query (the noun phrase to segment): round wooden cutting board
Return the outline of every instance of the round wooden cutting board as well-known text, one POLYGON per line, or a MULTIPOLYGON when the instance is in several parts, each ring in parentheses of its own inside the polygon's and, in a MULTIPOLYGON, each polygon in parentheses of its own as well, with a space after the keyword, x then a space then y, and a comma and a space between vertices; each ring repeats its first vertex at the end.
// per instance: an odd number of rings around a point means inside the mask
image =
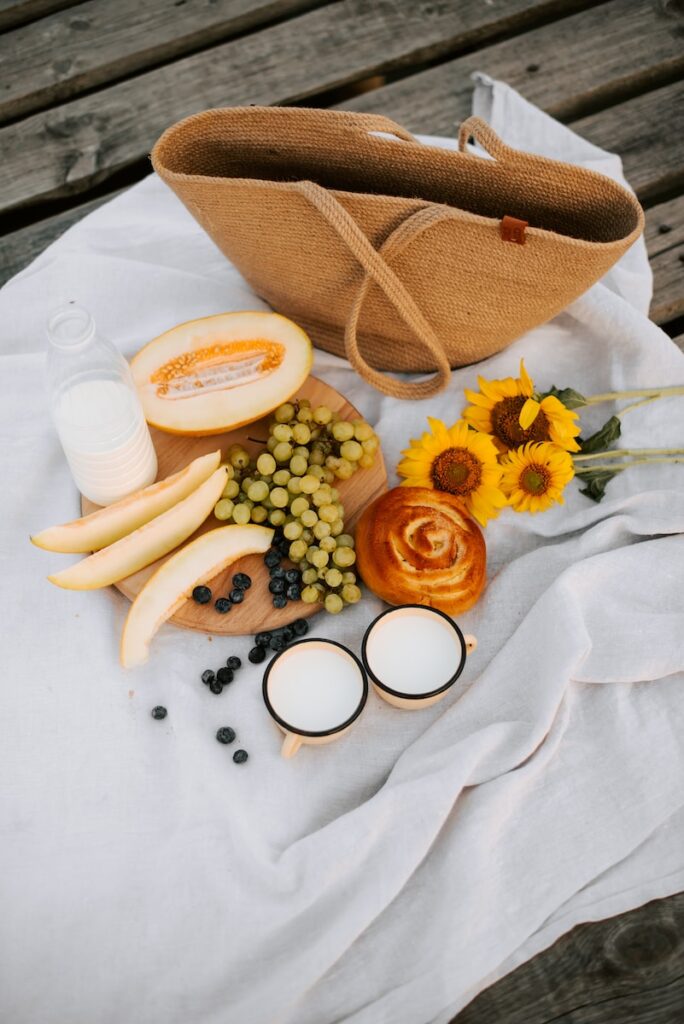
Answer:
MULTIPOLYGON (((268 586, 270 577, 261 555, 251 555, 240 559, 209 582, 213 595, 211 603, 202 606, 189 599, 169 620, 179 626, 211 633, 229 635, 253 634, 262 629, 278 627, 321 610, 321 606, 289 601, 284 609, 274 609, 268 586), (243 603, 233 606, 227 614, 220 614, 214 608, 213 601, 220 596, 226 596, 231 588, 231 578, 237 572, 246 572, 252 579, 252 586, 246 593, 243 603)), ((198 456, 221 448, 223 454, 231 444, 240 443, 253 455, 263 450, 268 434, 268 417, 225 434, 202 437, 178 436, 151 429, 152 438, 158 457, 158 480, 181 469, 198 456)), ((345 528, 351 528, 365 507, 387 489, 387 475, 382 455, 379 451, 372 468, 358 470, 348 481, 335 481, 345 510, 345 528)), ((298 393, 298 397, 307 397, 313 406, 324 405, 348 418, 360 418, 361 414, 339 393, 317 378, 309 377, 298 393)), ((147 580, 170 554, 116 584, 117 589, 132 601, 147 580)), ((221 524, 212 514, 189 540, 221 524)), ((82 496, 81 504, 83 515, 94 511, 99 507, 82 496)))

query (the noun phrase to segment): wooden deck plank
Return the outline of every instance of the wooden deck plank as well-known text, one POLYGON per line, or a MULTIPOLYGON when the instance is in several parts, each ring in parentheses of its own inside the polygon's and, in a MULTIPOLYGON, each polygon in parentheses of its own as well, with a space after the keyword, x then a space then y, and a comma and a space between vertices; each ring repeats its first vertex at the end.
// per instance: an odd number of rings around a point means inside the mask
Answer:
POLYGON ((0 129, 0 194, 4 210, 82 191, 119 169, 143 158, 164 128, 177 119, 207 107, 224 104, 293 102, 379 72, 424 60, 507 33, 521 31, 536 20, 587 6, 587 0, 509 0, 485 4, 478 0, 463 0, 458 4, 419 0, 409 5, 399 0, 370 4, 365 0, 340 0, 335 4, 183 59, 0 129))
POLYGON ((650 259, 661 253, 671 249, 684 243, 684 195, 680 195, 675 198, 650 209, 647 213, 646 219, 645 238, 650 259))
POLYGON ((613 0, 606 4, 527 32, 524 36, 497 43, 339 104, 340 108, 383 113, 413 131, 443 135, 453 135, 454 127, 470 113, 473 71, 481 71, 504 81, 556 118, 569 120, 665 82, 684 69, 684 9, 665 8, 654 0, 613 0))
POLYGON ((27 23, 34 20, 77 5, 83 2, 83 0, 0 0, 0 31, 5 31, 27 23))
POLYGON ((669 899, 654 901, 619 917, 579 926, 560 938, 554 945, 483 992, 456 1017, 453 1024, 561 1024, 681 1024, 684 998, 684 892, 669 899))
POLYGON ((327 0, 201 0, 197 3, 162 0, 116 0, 87 0, 68 16, 61 13, 16 30, 3 39, 4 56, 0 55, 0 77, 5 83, 0 99, 0 120, 12 119, 62 101, 83 91, 120 78, 283 17, 321 6, 327 0))

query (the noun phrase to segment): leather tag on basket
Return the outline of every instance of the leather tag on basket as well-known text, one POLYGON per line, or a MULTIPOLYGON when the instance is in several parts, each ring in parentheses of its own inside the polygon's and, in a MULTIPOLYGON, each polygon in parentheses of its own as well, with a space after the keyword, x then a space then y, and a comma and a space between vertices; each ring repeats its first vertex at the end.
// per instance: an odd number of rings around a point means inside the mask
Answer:
POLYGON ((643 212, 632 192, 595 171, 518 151, 504 144, 486 123, 473 116, 461 126, 458 151, 427 146, 387 118, 350 112, 278 107, 211 109, 174 124, 158 140, 151 155, 154 167, 253 288, 277 311, 300 323, 318 347, 348 358, 360 374, 385 393, 406 398, 425 398, 447 385, 450 368, 477 361, 498 352, 529 329, 552 318, 605 273, 643 231, 643 212), (400 381, 381 372, 434 372, 426 381, 400 381), (466 149, 471 136, 489 153, 490 160, 466 149), (523 246, 516 260, 502 240, 523 246))

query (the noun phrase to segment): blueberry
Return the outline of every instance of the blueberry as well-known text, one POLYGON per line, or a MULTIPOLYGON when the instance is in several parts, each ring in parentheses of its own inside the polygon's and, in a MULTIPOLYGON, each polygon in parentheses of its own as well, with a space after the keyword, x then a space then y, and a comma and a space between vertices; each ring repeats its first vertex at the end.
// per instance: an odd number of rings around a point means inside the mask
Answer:
POLYGON ((254 639, 257 647, 265 647, 269 644, 271 637, 271 632, 267 631, 261 631, 256 634, 254 639))
POLYGON ((301 582, 301 570, 292 568, 294 569, 288 569, 285 573, 285 577, 286 581, 290 584, 297 584, 301 582))
POLYGON ((222 693, 223 687, 221 683, 218 679, 213 679, 209 684, 209 689, 212 693, 217 695, 222 693))
POLYGON ((157 720, 163 720, 167 715, 167 709, 162 706, 155 706, 151 712, 152 717, 157 720))
POLYGON ((287 599, 284 594, 276 594, 273 598, 273 606, 278 609, 284 608, 287 604, 287 599))
POLYGON ((305 635, 308 631, 308 624, 306 620, 301 618, 296 620, 292 623, 292 627, 294 631, 297 636, 301 636, 305 635))
POLYGON ((238 573, 232 577, 232 581, 233 587, 242 590, 246 590, 250 588, 252 583, 251 577, 244 573, 238 573))
POLYGON ((244 590, 237 588, 235 588, 230 591, 229 595, 229 599, 233 604, 237 604, 241 603, 244 599, 244 590))
POLYGON ((210 588, 206 586, 196 586, 192 592, 192 597, 198 604, 206 604, 211 600, 212 592, 210 588))
POLYGON ((269 568, 277 566, 282 559, 281 553, 273 548, 271 548, 264 557, 264 564, 269 568))
POLYGON ((230 727, 220 727, 216 734, 216 739, 223 744, 230 744, 236 739, 236 732, 230 727))
POLYGON ((238 764, 241 764, 247 761, 248 757, 248 753, 243 749, 239 749, 234 752, 233 757, 233 761, 238 764))
POLYGON ((227 659, 227 667, 234 671, 238 670, 241 667, 242 663, 240 658, 236 656, 232 656, 227 659))
POLYGON ((300 600, 301 590, 299 585, 295 583, 291 583, 287 588, 285 593, 288 600, 300 600))
POLYGON ((232 606, 230 600, 222 597, 218 599, 215 603, 215 607, 216 611, 222 614, 229 612, 232 606))
POLYGON ((269 591, 273 594, 279 595, 284 593, 286 589, 286 584, 284 579, 279 578, 275 578, 270 581, 269 586, 269 591))
POLYGON ((207 685, 213 681, 215 677, 215 673, 211 670, 207 669, 202 673, 201 678, 202 682, 207 685))
POLYGON ((273 579, 286 579, 286 572, 281 566, 277 566, 273 567, 269 570, 270 577, 273 579))
POLYGON ((233 681, 233 670, 228 667, 220 667, 216 673, 216 679, 223 687, 233 681))
POLYGON ((264 646, 255 646, 249 651, 248 658, 251 663, 256 664, 263 662, 266 656, 266 651, 264 646))
POLYGON ((286 647, 287 643, 285 639, 281 636, 276 636, 271 639, 269 647, 275 652, 278 652, 282 650, 286 647))
POLYGON ((290 626, 286 626, 281 631, 280 635, 285 641, 287 643, 294 639, 295 635, 296 635, 294 629, 290 626))

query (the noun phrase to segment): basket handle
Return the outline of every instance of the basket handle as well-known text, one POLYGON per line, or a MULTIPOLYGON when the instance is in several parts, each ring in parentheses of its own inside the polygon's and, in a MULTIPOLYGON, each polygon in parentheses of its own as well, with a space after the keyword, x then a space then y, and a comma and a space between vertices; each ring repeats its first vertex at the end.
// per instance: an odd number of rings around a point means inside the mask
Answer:
POLYGON ((442 343, 401 281, 386 261, 386 256, 401 249, 420 232, 437 221, 449 216, 450 210, 432 205, 419 210, 400 225, 388 238, 380 251, 376 250, 350 214, 329 191, 310 181, 301 181, 293 184, 319 212, 342 239, 364 270, 364 276, 349 315, 345 330, 345 349, 348 360, 360 375, 380 391, 393 397, 405 399, 424 399, 441 391, 448 383, 452 371, 442 343), (438 368, 434 376, 419 382, 399 381, 371 367, 363 357, 358 347, 357 326, 361 309, 371 278, 382 290, 404 322, 433 357, 438 368))
POLYGON ((476 116, 471 116, 461 123, 458 135, 458 148, 461 153, 465 153, 469 138, 473 137, 488 154, 496 159, 506 159, 511 150, 484 120, 476 116))
POLYGON ((418 139, 405 129, 390 119, 382 115, 376 114, 347 111, 335 111, 336 118, 347 122, 350 127, 362 130, 367 133, 377 131, 393 135, 401 140, 421 145, 418 139))

